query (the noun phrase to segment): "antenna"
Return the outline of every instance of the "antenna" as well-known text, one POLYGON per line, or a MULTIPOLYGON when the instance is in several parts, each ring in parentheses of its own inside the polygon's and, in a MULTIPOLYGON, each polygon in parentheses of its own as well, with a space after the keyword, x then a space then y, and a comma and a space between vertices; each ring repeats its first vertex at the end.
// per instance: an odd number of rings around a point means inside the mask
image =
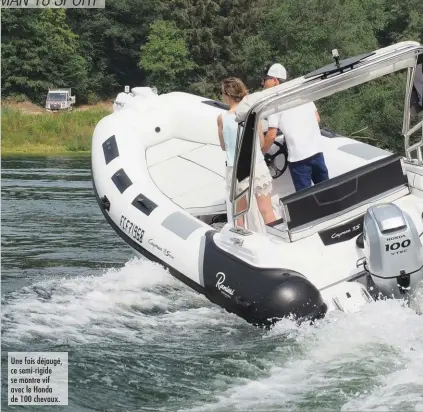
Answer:
POLYGON ((328 76, 343 73, 347 70, 351 70, 357 65, 362 62, 366 58, 375 54, 375 52, 367 53, 362 54, 357 56, 340 60, 338 49, 332 49, 332 55, 335 61, 335 62, 314 71, 305 75, 304 78, 309 78, 313 77, 318 76, 322 79, 328 78, 328 76))

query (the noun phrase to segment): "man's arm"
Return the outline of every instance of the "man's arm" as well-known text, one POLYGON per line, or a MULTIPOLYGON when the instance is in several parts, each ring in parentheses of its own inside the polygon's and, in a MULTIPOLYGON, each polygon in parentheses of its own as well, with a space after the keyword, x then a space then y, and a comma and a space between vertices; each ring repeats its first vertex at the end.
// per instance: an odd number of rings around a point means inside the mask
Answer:
POLYGON ((275 114, 273 115, 268 116, 268 129, 266 134, 264 137, 264 143, 262 147, 262 150, 263 154, 267 153, 276 138, 279 125, 279 114, 275 114))
POLYGON ((267 132, 265 136, 264 137, 264 143, 262 147, 262 153, 265 154, 267 153, 274 142, 274 141, 276 138, 278 129, 273 127, 269 127, 267 132))

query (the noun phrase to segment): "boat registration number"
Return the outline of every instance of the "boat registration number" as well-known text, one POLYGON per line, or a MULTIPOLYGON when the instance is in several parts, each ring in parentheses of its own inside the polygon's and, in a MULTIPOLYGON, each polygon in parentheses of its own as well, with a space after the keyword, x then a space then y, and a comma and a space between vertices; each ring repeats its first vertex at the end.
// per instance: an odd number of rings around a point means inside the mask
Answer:
POLYGON ((125 232, 126 232, 133 238, 141 243, 142 243, 143 238, 144 234, 144 230, 139 227, 132 222, 123 215, 122 214, 120 221, 120 225, 125 232))

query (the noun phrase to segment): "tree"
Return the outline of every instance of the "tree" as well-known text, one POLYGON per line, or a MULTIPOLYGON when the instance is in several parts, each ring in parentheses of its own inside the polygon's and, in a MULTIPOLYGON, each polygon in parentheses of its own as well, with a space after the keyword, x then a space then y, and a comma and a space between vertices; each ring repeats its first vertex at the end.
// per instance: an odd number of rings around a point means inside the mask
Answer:
POLYGON ((139 53, 140 47, 146 40, 150 24, 161 16, 161 9, 166 6, 155 0, 107 0, 107 5, 105 9, 67 9, 67 19, 74 32, 78 34, 82 52, 84 57, 87 61, 90 80, 90 90, 104 97, 108 97, 116 92, 121 91, 124 85, 136 86, 142 84, 147 74, 139 67, 139 53))
POLYGON ((49 87, 73 87, 77 95, 82 95, 86 92, 87 80, 86 62, 78 52, 77 36, 72 33, 65 21, 65 9, 52 9, 30 10, 11 9, 2 11, 2 48, 1 52, 2 60, 2 91, 3 95, 22 94, 39 103, 43 102, 49 87))
MULTIPOLYGON (((248 85, 251 80, 248 75, 256 73, 258 60, 268 58, 267 43, 262 39, 254 38, 260 26, 265 15, 265 11, 270 8, 274 0, 162 0, 167 5, 163 10, 163 14, 166 19, 174 21, 179 29, 185 31, 191 58, 199 68, 190 73, 190 82, 188 90, 194 93, 210 97, 217 97, 220 90, 220 80, 228 76, 238 76, 248 85)), ((266 63, 260 63, 261 71, 266 63)))
POLYGON ((299 76, 330 63, 332 59, 331 50, 337 48, 342 58, 353 56, 376 49, 378 44, 375 32, 383 25, 384 13, 380 13, 380 5, 385 0, 284 0, 267 15, 260 34, 272 47, 279 62, 285 65, 290 77, 299 76))
POLYGON ((253 35, 255 36, 250 36, 243 39, 237 53, 234 57, 234 64, 238 66, 238 71, 243 73, 239 76, 245 78, 246 83, 253 91, 257 90, 260 86, 267 64, 273 60, 272 48, 268 42, 259 35, 253 35))
POLYGON ((147 41, 141 48, 140 66, 149 73, 148 77, 148 81, 156 86, 160 92, 167 92, 179 87, 180 89, 186 82, 186 75, 196 67, 195 63, 190 59, 184 31, 177 28, 174 22, 161 20, 157 20, 151 25, 147 41))
MULTIPOLYGON (((379 36, 389 20, 389 12, 385 6, 388 0, 285 0, 278 1, 276 6, 267 13, 259 34, 261 39, 271 45, 271 51, 275 61, 282 63, 286 67, 289 79, 303 75, 332 62, 331 50, 337 48, 342 59, 361 54, 378 48, 379 36)), ((316 102, 320 112, 323 126, 328 126, 347 136, 364 128, 360 135, 375 139, 374 143, 382 147, 400 150, 401 110, 404 99, 404 90, 399 75, 390 77, 342 92, 316 102)))
POLYGON ((379 42, 381 46, 387 46, 393 43, 404 40, 413 40, 423 42, 423 2, 420 0, 409 0, 405 2, 398 0, 386 0, 382 6, 382 7, 387 17, 384 25, 377 34, 379 42))

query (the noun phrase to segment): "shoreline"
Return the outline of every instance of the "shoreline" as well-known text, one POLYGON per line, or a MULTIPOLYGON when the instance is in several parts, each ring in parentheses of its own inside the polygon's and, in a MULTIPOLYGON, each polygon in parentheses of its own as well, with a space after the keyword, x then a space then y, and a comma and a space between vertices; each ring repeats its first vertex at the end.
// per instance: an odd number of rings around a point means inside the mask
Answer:
POLYGON ((53 150, 45 151, 35 151, 19 150, 19 148, 10 150, 8 149, 4 150, 2 147, 1 152, 1 157, 18 157, 22 156, 29 157, 31 156, 36 157, 58 157, 62 156, 71 157, 88 157, 91 155, 91 151, 85 150, 87 151, 57 151, 53 150))
POLYGON ((105 101, 92 105, 79 106, 68 112, 48 112, 43 108, 29 102, 8 102, 2 102, 1 109, 2 120, 1 129, 1 156, 15 156, 89 156, 91 152, 91 144, 92 134, 98 122, 104 117, 113 112, 112 102, 105 101))

